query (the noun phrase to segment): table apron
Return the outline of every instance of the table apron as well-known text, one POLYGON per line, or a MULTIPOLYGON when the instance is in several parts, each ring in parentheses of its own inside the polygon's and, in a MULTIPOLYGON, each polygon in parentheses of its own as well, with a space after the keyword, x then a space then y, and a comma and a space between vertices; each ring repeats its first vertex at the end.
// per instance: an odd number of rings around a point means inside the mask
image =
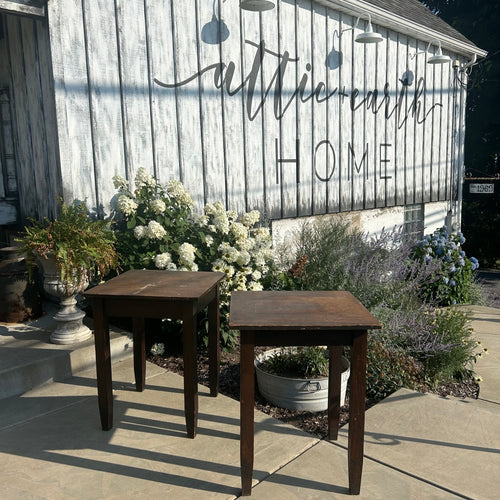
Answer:
POLYGON ((150 300, 146 299, 128 298, 100 298, 90 299, 91 303, 94 301, 102 300, 104 311, 108 317, 133 317, 182 319, 186 314, 190 315, 194 315, 206 308, 216 297, 216 289, 205 295, 199 299, 180 300, 171 298, 150 300))
POLYGON ((306 346, 325 345, 329 346, 340 345, 352 345, 355 338, 366 334, 366 330, 303 330, 295 331, 285 330, 281 331, 275 330, 240 330, 240 343, 245 344, 252 344, 260 346, 306 346))

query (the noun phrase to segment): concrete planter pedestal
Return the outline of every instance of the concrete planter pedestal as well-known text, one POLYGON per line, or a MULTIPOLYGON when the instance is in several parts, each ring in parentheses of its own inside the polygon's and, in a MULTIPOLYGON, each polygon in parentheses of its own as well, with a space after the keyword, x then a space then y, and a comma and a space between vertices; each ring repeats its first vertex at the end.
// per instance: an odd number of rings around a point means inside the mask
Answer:
POLYGON ((57 328, 51 333, 50 338, 51 342, 57 344, 71 344, 83 341, 91 337, 92 331, 82 323, 85 313, 76 306, 76 295, 86 289, 89 283, 86 276, 81 278, 80 283, 76 279, 72 282, 67 284, 61 280, 60 272, 56 266, 56 262, 54 257, 49 256, 49 259, 39 259, 43 269, 44 281, 44 290, 48 293, 60 299, 60 310, 53 316, 58 324, 57 328))

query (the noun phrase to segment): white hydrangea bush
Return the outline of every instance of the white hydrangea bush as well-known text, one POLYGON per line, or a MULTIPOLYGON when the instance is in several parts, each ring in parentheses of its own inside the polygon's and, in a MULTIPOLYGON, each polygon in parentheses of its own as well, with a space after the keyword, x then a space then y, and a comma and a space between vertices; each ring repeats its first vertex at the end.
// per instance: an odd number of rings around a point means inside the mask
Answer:
POLYGON ((234 333, 228 330, 229 303, 231 292, 235 290, 263 290, 262 282, 270 271, 274 258, 271 236, 268 227, 259 227, 261 220, 260 213, 255 210, 239 215, 233 210, 226 211, 221 201, 205 205, 204 214, 194 213, 193 200, 180 181, 172 180, 163 186, 144 169, 140 167, 134 180, 134 189, 123 177, 115 176, 113 180, 117 193, 115 222, 119 250, 123 260, 122 269, 142 268, 172 271, 218 271, 226 274, 220 288, 221 308, 221 333, 223 345, 230 346, 234 341, 234 333))

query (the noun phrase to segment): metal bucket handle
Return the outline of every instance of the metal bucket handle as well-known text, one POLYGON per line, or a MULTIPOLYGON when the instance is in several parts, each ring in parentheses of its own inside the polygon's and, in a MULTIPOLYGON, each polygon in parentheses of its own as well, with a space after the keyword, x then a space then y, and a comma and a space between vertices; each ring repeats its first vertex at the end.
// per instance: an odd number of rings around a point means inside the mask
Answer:
POLYGON ((313 392, 320 391, 321 389, 321 384, 319 381, 315 381, 309 380, 307 383, 306 388, 307 392, 313 392), (311 386, 315 386, 315 388, 311 388, 311 386))

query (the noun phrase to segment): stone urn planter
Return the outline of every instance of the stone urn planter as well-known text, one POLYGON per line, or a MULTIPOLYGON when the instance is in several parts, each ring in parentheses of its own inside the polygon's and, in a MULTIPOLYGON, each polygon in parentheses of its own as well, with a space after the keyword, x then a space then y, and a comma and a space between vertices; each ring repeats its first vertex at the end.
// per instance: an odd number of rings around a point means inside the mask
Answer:
MULTIPOLYGON (((266 351, 256 357, 254 362, 256 373, 258 387, 261 394, 268 401, 279 407, 296 410, 319 411, 327 410, 328 406, 328 377, 312 378, 296 378, 274 374, 264 370, 261 366, 263 362, 281 350, 278 348, 266 351)), ((341 399, 340 403, 342 407, 345 403, 345 399, 347 384, 350 374, 350 364, 348 359, 342 355, 341 399)))
POLYGON ((42 267, 44 278, 44 291, 60 299, 60 309, 54 317, 57 323, 57 327, 49 339, 54 343, 61 344, 70 344, 82 341, 90 337, 91 331, 82 323, 85 313, 76 307, 76 295, 87 288, 91 279, 102 280, 108 272, 118 266, 118 255, 115 248, 116 238, 110 227, 109 221, 91 218, 84 203, 75 200, 68 206, 60 199, 59 216, 52 221, 46 217, 42 220, 31 219, 31 225, 25 227, 25 231, 17 241, 20 243, 20 249, 26 258, 26 263, 30 278, 37 263, 42 267))
POLYGON ((87 339, 92 335, 92 331, 82 323, 86 313, 77 307, 76 296, 87 288, 89 283, 86 273, 82 272, 79 278, 75 277, 72 281, 62 280, 60 271, 57 267, 55 258, 50 254, 46 257, 39 260, 43 270, 43 288, 47 293, 59 298, 60 310, 53 316, 57 323, 56 329, 51 333, 50 338, 51 342, 58 344, 71 344, 83 341, 87 339))

